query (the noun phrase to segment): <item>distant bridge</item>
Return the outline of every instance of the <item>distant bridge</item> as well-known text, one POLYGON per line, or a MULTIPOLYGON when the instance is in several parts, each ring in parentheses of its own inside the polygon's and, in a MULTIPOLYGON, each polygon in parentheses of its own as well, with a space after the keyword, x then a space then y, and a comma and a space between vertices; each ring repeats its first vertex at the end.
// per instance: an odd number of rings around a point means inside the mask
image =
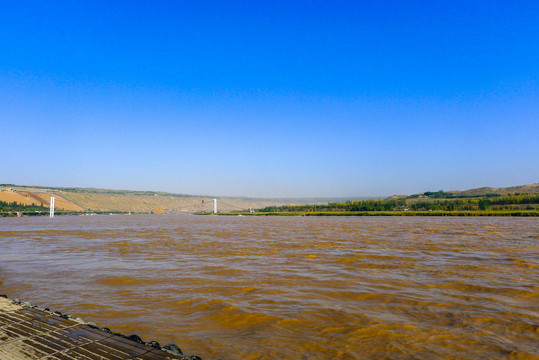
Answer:
MULTIPOLYGON (((252 207, 240 207, 222 199, 208 198, 173 209, 146 209, 134 211, 116 210, 97 210, 93 211, 89 210, 84 211, 66 210, 38 210, 6 211, 0 212, 0 216, 43 216, 48 214, 52 217, 54 214, 61 215, 84 215, 107 214, 123 214, 146 213, 179 213, 183 212, 196 213, 212 213, 238 211, 239 212, 252 212, 254 211, 252 207)), ((54 201, 51 197, 51 205, 54 206, 54 201)))

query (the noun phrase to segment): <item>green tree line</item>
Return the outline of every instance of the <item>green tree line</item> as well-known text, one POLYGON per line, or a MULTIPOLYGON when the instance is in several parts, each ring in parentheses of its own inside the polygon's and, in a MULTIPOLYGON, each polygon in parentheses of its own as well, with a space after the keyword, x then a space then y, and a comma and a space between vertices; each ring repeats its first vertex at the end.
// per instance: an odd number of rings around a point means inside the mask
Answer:
POLYGON ((442 198, 442 193, 428 198, 419 199, 414 195, 406 198, 371 200, 358 200, 343 202, 337 202, 324 204, 271 206, 257 210, 263 212, 332 212, 390 211, 399 210, 422 211, 454 211, 487 210, 492 205, 539 204, 539 194, 519 194, 503 196, 485 196, 481 197, 452 199, 442 198))
POLYGON ((15 202, 17 201, 9 202, 0 201, 0 212, 21 211, 26 211, 24 212, 31 211, 47 211, 50 209, 47 207, 42 206, 42 204, 38 205, 33 204, 31 205, 27 205, 20 203, 15 202))

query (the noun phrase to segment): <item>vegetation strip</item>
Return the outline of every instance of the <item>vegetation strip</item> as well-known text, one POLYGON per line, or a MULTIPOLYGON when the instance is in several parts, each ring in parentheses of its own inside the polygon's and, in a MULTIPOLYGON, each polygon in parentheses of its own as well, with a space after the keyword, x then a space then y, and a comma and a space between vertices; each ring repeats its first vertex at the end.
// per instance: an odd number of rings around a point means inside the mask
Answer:
POLYGON ((455 194, 439 191, 413 195, 376 200, 362 200, 328 203, 324 205, 315 204, 309 205, 295 205, 273 206, 257 210, 261 214, 281 213, 292 213, 304 215, 354 215, 359 216, 376 215, 385 216, 389 215, 398 216, 538 216, 539 194, 515 194, 502 196, 497 194, 487 194, 483 196, 469 196, 462 198, 455 198, 455 194))
MULTIPOLYGON (((345 212, 341 211, 323 212, 293 212, 287 211, 289 212, 266 212, 244 213, 240 212, 232 213, 220 213, 216 215, 228 215, 257 216, 456 216, 460 217, 473 216, 483 216, 487 217, 496 216, 533 217, 539 216, 539 211, 356 211, 358 212, 351 211, 345 212)), ((197 215, 214 215, 216 214, 204 213, 197 213, 197 215)))

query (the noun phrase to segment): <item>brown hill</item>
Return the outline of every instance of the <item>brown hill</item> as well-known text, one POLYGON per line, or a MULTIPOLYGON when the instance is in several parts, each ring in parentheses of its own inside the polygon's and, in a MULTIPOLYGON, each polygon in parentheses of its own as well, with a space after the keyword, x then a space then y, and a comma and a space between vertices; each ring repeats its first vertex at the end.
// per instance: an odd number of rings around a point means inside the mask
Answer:
POLYGON ((261 208, 269 206, 277 206, 293 204, 325 204, 329 202, 334 202, 367 198, 265 198, 231 197, 176 194, 161 192, 100 189, 88 188, 51 188, 36 186, 2 185, 0 189, 7 193, 26 193, 25 197, 9 198, 9 202, 16 201, 25 204, 31 204, 33 198, 35 204, 39 205, 42 198, 44 206, 48 206, 50 195, 56 196, 56 207, 62 206, 67 210, 114 211, 157 212, 169 212, 173 213, 186 212, 197 212, 204 211, 208 212, 212 210, 212 202, 215 197, 218 201, 218 211, 225 212, 261 208), (60 196, 65 202, 58 203, 60 196), (67 207, 68 202, 73 207, 67 207), (37 197, 41 197, 39 202, 37 197))
POLYGON ((309 198, 286 198, 280 199, 235 197, 203 196, 183 195, 157 192, 157 193, 126 191, 92 192, 75 192, 63 191, 62 194, 66 199, 92 210, 99 211, 113 211, 158 212, 171 212, 169 213, 212 211, 213 198, 217 199, 218 212, 226 212, 262 208, 270 206, 278 206, 290 204, 325 204, 331 201, 344 201, 349 199, 309 198))

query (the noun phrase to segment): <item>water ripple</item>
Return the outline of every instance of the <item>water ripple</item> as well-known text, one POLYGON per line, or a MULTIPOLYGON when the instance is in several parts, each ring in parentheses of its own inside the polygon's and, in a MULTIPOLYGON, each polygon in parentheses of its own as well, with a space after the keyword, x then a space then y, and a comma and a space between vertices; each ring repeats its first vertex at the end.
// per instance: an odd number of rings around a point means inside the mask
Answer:
POLYGON ((136 332, 144 338, 177 343, 188 353, 196 353, 204 358, 239 359, 452 359, 501 358, 536 359, 539 317, 539 221, 534 218, 461 218, 245 217, 156 215, 152 216, 113 216, 0 219, 0 292, 91 320, 125 333, 136 332))

